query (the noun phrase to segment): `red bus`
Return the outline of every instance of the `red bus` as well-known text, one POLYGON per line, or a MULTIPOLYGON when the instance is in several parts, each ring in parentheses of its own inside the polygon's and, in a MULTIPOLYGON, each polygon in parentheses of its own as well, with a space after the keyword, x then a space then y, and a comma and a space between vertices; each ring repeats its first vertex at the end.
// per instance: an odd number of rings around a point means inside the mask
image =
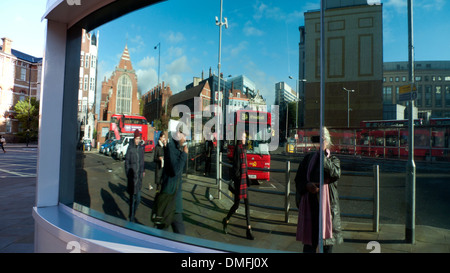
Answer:
MULTIPOLYGON (((239 110, 235 112, 235 121, 233 130, 234 136, 234 140, 230 141, 229 140, 227 157, 232 161, 235 143, 239 134, 242 134, 243 130, 248 131, 249 135, 247 141, 247 159, 248 167, 253 168, 266 169, 270 169, 270 160, 269 145, 272 133, 271 124, 272 118, 269 112, 246 110, 239 110)), ((248 170, 249 178, 251 180, 264 181, 270 181, 270 171, 248 170)))
POLYGON ((148 125, 146 118, 142 116, 123 115, 117 114, 113 114, 111 117, 110 127, 110 131, 114 134, 115 138, 119 140, 123 135, 133 135, 136 129, 140 130, 142 134, 142 139, 146 142, 148 139, 148 125))
POLYGON ((450 125, 450 118, 430 118, 429 123, 431 125, 450 125))
MULTIPOLYGON (((360 124, 361 128, 369 128, 388 127, 401 127, 408 126, 409 119, 404 119, 402 120, 381 120, 365 121, 361 121, 360 124)), ((421 119, 415 119, 414 121, 414 125, 416 126, 423 125, 423 119, 419 118, 421 119)))

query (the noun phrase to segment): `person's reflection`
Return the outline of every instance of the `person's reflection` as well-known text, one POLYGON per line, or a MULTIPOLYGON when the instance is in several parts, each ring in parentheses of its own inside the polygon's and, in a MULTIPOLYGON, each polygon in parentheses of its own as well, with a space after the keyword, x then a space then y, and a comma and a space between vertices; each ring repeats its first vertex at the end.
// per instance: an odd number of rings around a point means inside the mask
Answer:
MULTIPOLYGON (((299 165, 295 178, 296 190, 296 203, 299 210, 297 233, 296 237, 297 241, 302 241, 304 247, 303 252, 315 252, 318 245, 319 229, 319 210, 320 206, 319 201, 322 202, 323 230, 321 232, 323 240, 323 252, 331 254, 333 246, 343 242, 343 237, 341 231, 340 209, 338 196, 337 183, 341 173, 340 160, 335 156, 331 154, 330 149, 332 144, 330 134, 325 126, 323 129, 323 146, 321 152, 318 146, 317 151, 306 155, 299 165), (323 165, 324 177, 323 192, 320 194, 320 152, 324 153, 323 165)), ((312 142, 317 144, 320 143, 320 136, 312 136, 312 142)))
POLYGON ((127 190, 130 197, 129 206, 130 206, 129 213, 129 218, 131 222, 135 222, 135 213, 140 202, 141 194, 142 181, 145 174, 144 161, 144 148, 142 144, 142 134, 137 128, 134 134, 134 141, 130 141, 125 158, 125 170, 127 177, 128 181, 127 190))

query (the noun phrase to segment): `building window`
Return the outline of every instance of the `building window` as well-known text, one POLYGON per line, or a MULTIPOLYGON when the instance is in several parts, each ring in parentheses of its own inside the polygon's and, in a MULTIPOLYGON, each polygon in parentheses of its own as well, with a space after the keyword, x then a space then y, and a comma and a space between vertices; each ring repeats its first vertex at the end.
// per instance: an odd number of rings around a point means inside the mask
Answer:
POLYGON ((95 68, 96 58, 95 56, 91 56, 91 68, 95 68))
POLYGON ((397 86, 395 87, 396 91, 396 103, 400 102, 399 101, 399 88, 401 87, 397 86))
POLYGON ((425 85, 425 105, 426 107, 430 107, 431 105, 431 86, 427 85, 426 87, 425 85))
POLYGON ((415 79, 416 82, 418 82, 422 81, 422 77, 420 76, 416 76, 415 79))
POLYGON ((122 114, 126 114, 130 115, 131 114, 132 92, 132 88, 131 79, 126 75, 122 75, 119 79, 117 87, 116 106, 116 113, 122 114))
POLYGON ((6 133, 11 133, 12 131, 12 123, 10 118, 9 117, 6 121, 6 133))
POLYGON ((392 87, 388 86, 390 87, 384 87, 383 90, 383 103, 387 104, 391 104, 392 102, 392 87))
POLYGON ((25 81, 26 81, 26 69, 25 68, 21 68, 21 71, 20 80, 25 81))
POLYGON ((437 107, 441 107, 442 105, 442 95, 441 88, 443 87, 439 86, 436 86, 435 89, 435 106, 437 107))
POLYGON ((406 82, 406 76, 403 76, 402 79, 403 82, 406 82))
POLYGON ((85 68, 89 68, 89 55, 86 55, 85 58, 85 68))
POLYGON ((96 78, 92 77, 90 79, 90 85, 89 90, 93 91, 95 88, 95 79, 96 78))
POLYGON ((416 106, 418 107, 422 107, 422 100, 423 100, 422 96, 423 98, 422 93, 422 86, 420 86, 422 85, 418 86, 417 93, 416 106))
POLYGON ((85 75, 84 78, 84 85, 83 90, 88 90, 88 75, 85 75))
POLYGON ((448 86, 445 86, 445 105, 448 107, 450 107, 450 86, 446 85, 448 86))

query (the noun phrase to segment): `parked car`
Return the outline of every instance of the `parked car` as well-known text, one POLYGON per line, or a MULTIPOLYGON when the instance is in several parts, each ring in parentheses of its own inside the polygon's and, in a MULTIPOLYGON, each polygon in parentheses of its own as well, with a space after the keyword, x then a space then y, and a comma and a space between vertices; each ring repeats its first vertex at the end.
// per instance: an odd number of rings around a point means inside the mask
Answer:
POLYGON ((129 142, 133 140, 133 137, 129 136, 125 137, 123 137, 116 143, 112 156, 117 159, 122 160, 123 160, 127 152, 128 146, 129 146, 129 142))
POLYGON ((103 153, 104 154, 105 147, 108 145, 110 145, 110 144, 113 140, 114 139, 109 139, 107 140, 100 146, 99 153, 103 153))
POLYGON ((145 152, 152 152, 155 147, 154 141, 152 140, 147 140, 146 142, 145 140, 144 147, 145 152))
POLYGON ((104 153, 105 155, 110 156, 112 155, 112 151, 114 150, 115 146, 118 141, 117 140, 113 140, 110 144, 105 146, 104 153))

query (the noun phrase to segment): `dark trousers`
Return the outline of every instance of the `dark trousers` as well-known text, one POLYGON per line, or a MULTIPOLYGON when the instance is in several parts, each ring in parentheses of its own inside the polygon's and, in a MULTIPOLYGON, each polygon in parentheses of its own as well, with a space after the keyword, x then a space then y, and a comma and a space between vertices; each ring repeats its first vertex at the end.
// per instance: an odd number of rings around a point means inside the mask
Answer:
MULTIPOLYGON (((182 213, 179 213, 175 212, 171 225, 173 233, 184 234, 185 234, 185 228, 183 220, 183 216, 182 213)), ((168 226, 164 228, 160 227, 157 226, 158 229, 161 229, 166 231, 170 230, 168 226)))
POLYGON ((211 157, 208 157, 208 155, 205 159, 205 174, 209 174, 208 175, 210 174, 211 166, 211 157))
MULTIPOLYGON (((238 208, 240 204, 240 199, 238 194, 234 194, 234 203, 232 207, 230 209, 227 215, 227 220, 229 220, 234 213, 235 213, 238 208)), ((244 198, 245 212, 246 217, 247 227, 250 226, 250 219, 249 204, 248 197, 246 198, 244 198)))
POLYGON ((139 204, 140 204, 141 199, 141 195, 140 190, 138 193, 130 195, 129 212, 129 216, 130 222, 134 222, 135 220, 135 213, 139 204))

